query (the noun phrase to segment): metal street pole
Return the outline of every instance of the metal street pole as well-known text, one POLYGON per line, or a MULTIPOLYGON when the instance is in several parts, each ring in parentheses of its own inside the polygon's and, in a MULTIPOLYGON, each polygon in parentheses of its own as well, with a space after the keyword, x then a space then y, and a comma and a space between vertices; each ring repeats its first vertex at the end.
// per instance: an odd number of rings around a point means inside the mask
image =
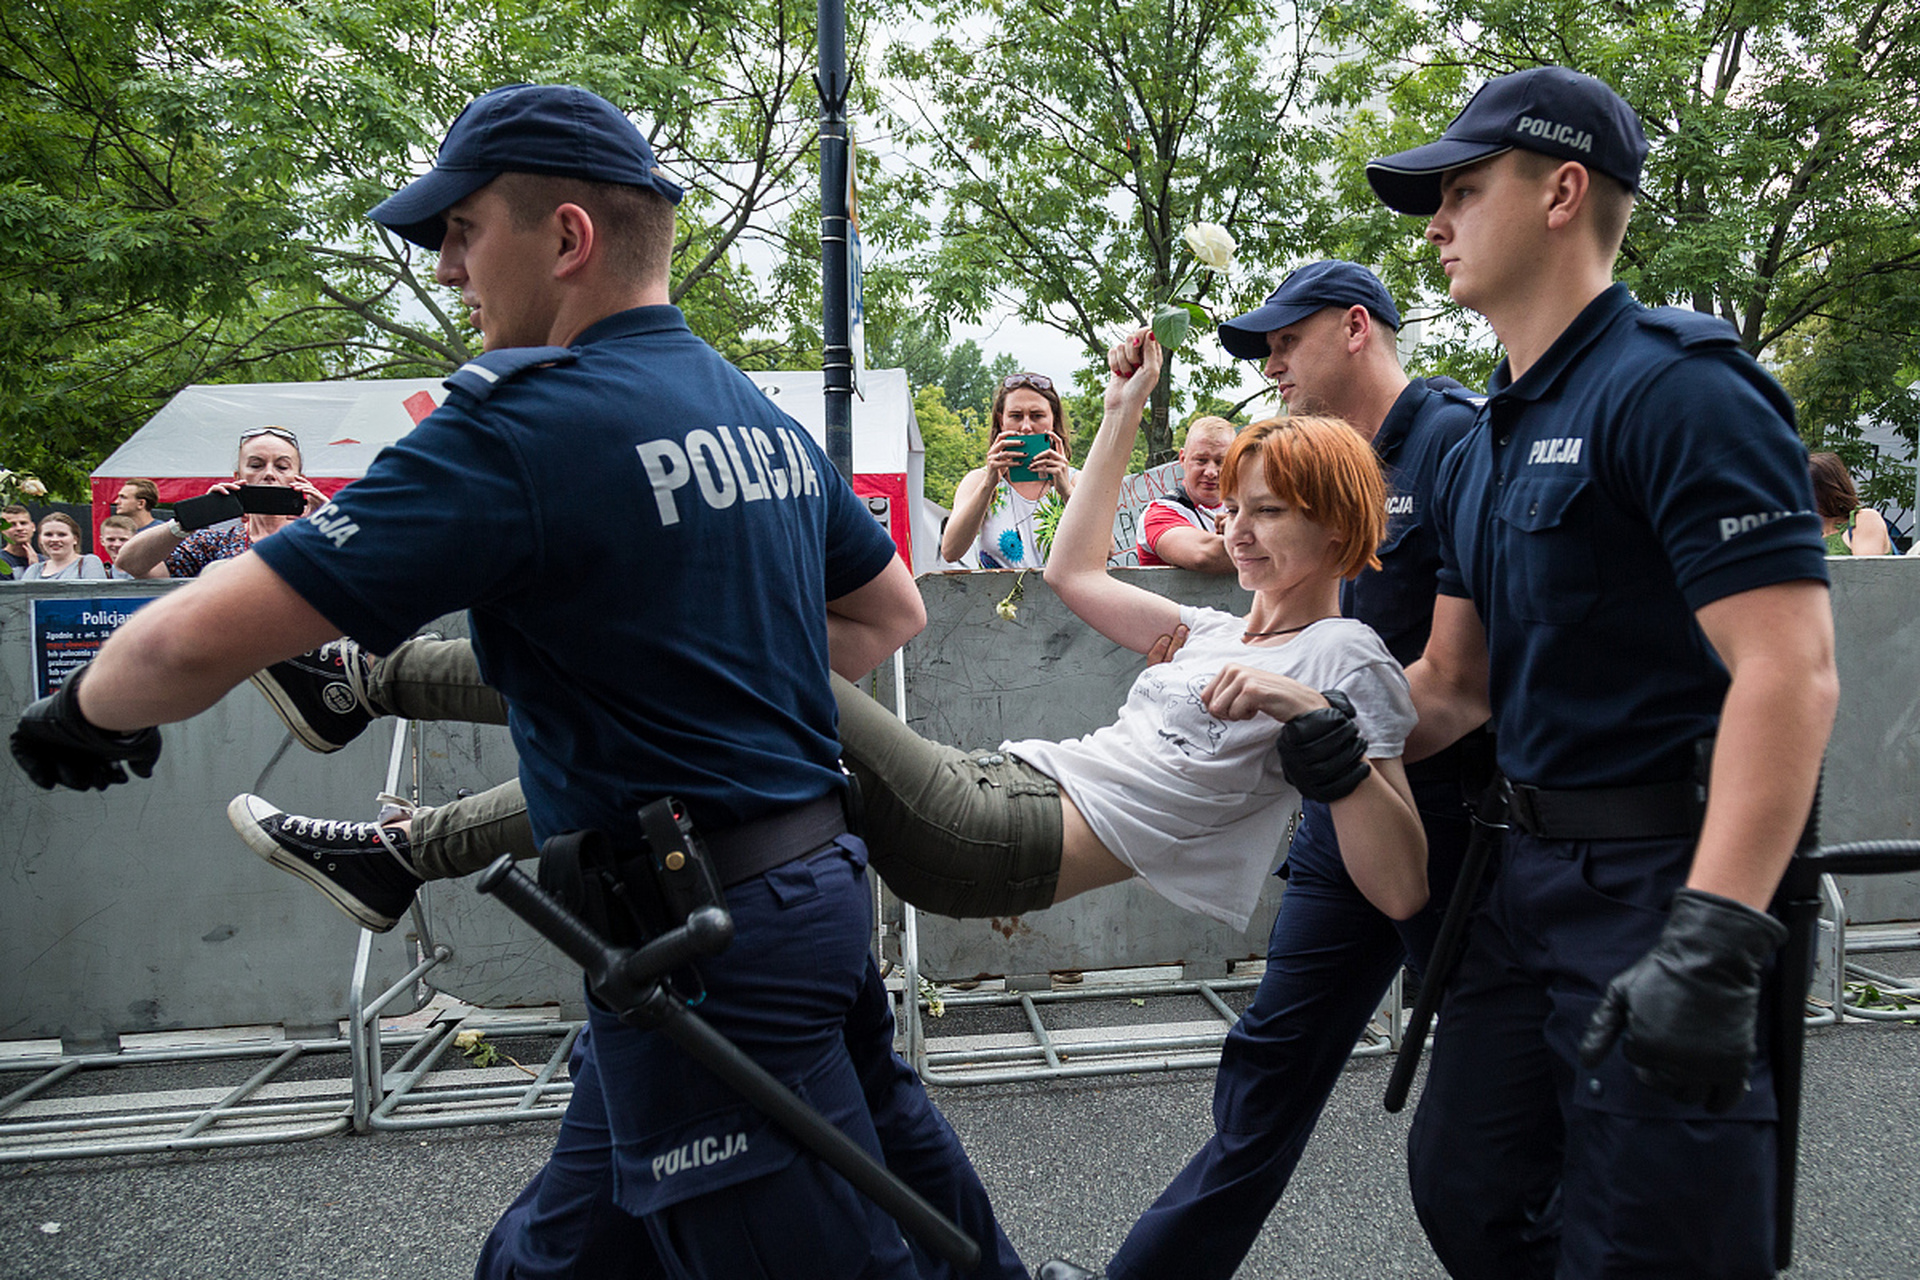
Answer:
POLYGON ((853 473, 851 415, 854 370, 851 343, 848 203, 850 153, 846 105, 850 82, 846 66, 844 0, 817 0, 819 69, 816 79, 820 102, 820 131, 823 384, 827 452, 835 467, 850 481, 853 473))

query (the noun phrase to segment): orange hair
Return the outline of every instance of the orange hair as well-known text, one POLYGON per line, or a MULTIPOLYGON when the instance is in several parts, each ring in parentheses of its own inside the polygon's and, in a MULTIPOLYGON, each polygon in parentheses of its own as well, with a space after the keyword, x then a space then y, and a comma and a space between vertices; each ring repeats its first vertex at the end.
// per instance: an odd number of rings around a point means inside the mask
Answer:
POLYGON ((1225 458, 1221 475, 1221 490, 1228 499, 1237 495, 1242 469, 1257 454, 1267 486, 1274 494, 1341 539, 1346 550, 1340 568, 1342 578, 1354 578, 1364 569, 1382 567, 1375 551, 1385 534, 1387 490, 1379 461, 1371 446, 1342 419, 1316 416, 1292 416, 1256 422, 1239 433, 1225 458))

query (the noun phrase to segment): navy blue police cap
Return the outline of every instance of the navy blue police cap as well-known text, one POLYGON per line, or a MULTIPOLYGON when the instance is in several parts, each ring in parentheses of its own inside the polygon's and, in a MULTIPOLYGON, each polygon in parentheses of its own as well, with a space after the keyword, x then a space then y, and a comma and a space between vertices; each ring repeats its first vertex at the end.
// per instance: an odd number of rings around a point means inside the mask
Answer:
POLYGON ((419 246, 438 251, 444 239, 444 212, 505 172, 542 174, 629 185, 651 190, 677 205, 684 191, 664 175, 646 138, 620 110, 600 96, 573 86, 516 84, 494 89, 472 100, 448 130, 431 170, 370 210, 368 216, 419 246))
POLYGON ((1486 81, 1435 142, 1368 162, 1365 173, 1378 198, 1389 208, 1407 214, 1430 216, 1440 209, 1443 172, 1517 148, 1583 164, 1636 190, 1649 146, 1636 113, 1613 89, 1598 79, 1563 67, 1546 65, 1486 81))
POLYGON ((1262 360, 1270 353, 1266 334, 1292 325, 1328 307, 1364 306, 1375 319, 1397 331, 1402 321, 1389 292, 1369 269, 1346 261, 1320 261, 1300 268, 1291 273, 1259 308, 1217 326, 1221 344, 1233 357, 1262 360))

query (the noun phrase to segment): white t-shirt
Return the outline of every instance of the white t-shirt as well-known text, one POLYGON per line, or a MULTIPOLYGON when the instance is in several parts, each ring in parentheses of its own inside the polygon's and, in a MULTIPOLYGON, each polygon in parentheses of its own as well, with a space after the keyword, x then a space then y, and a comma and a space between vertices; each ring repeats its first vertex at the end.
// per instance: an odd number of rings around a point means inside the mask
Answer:
MULTIPOLYGON (((1051 531, 1065 502, 1050 484, 1037 498, 1029 499, 1017 492, 1007 480, 996 481, 994 493, 975 545, 978 567, 985 569, 1039 569, 1045 566, 1051 542, 1051 531)), ((1078 478, 1079 470, 1069 467, 1070 481, 1078 478)))
POLYGON ((1008 742, 1002 747, 1058 782, 1106 847, 1171 902, 1243 930, 1281 851, 1281 840, 1300 797, 1284 779, 1275 747, 1282 723, 1263 714, 1244 721, 1220 721, 1207 714, 1199 696, 1223 667, 1233 662, 1292 677, 1317 690, 1339 689, 1351 699, 1370 758, 1397 758, 1416 719, 1406 677, 1372 629, 1352 619, 1322 619, 1280 646, 1242 644, 1245 620, 1215 609, 1180 608, 1190 637, 1173 661, 1149 667, 1136 679, 1115 723, 1076 740, 1008 742))

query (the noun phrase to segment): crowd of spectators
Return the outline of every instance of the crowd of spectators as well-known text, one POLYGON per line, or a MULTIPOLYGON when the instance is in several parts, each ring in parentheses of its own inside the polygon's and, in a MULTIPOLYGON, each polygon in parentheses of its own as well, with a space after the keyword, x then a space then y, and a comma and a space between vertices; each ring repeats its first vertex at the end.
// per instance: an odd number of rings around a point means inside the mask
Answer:
MULTIPOLYGON (((159 519, 159 492, 154 480, 138 478, 126 481, 113 500, 113 514, 101 523, 94 552, 87 552, 80 521, 62 511, 49 512, 36 524, 31 510, 17 503, 0 508, 0 582, 61 579, 194 578, 216 563, 235 557, 301 516, 250 512, 204 526, 183 527, 179 519, 159 519)), ((302 495, 306 513, 324 505, 327 497, 302 475, 302 456, 296 434, 278 426, 264 426, 241 433, 232 479, 210 485, 206 495, 233 494, 247 486, 289 487, 302 495)))
POLYGON ((81 521, 62 510, 46 512, 37 523, 25 505, 13 504, 0 508, 0 583, 48 580, 113 580, 133 577, 116 564, 121 549, 141 527, 153 525, 158 491, 151 480, 129 481, 115 502, 115 513, 102 522, 91 552, 86 551, 81 521), (137 499, 128 499, 129 491, 137 491, 137 499))

